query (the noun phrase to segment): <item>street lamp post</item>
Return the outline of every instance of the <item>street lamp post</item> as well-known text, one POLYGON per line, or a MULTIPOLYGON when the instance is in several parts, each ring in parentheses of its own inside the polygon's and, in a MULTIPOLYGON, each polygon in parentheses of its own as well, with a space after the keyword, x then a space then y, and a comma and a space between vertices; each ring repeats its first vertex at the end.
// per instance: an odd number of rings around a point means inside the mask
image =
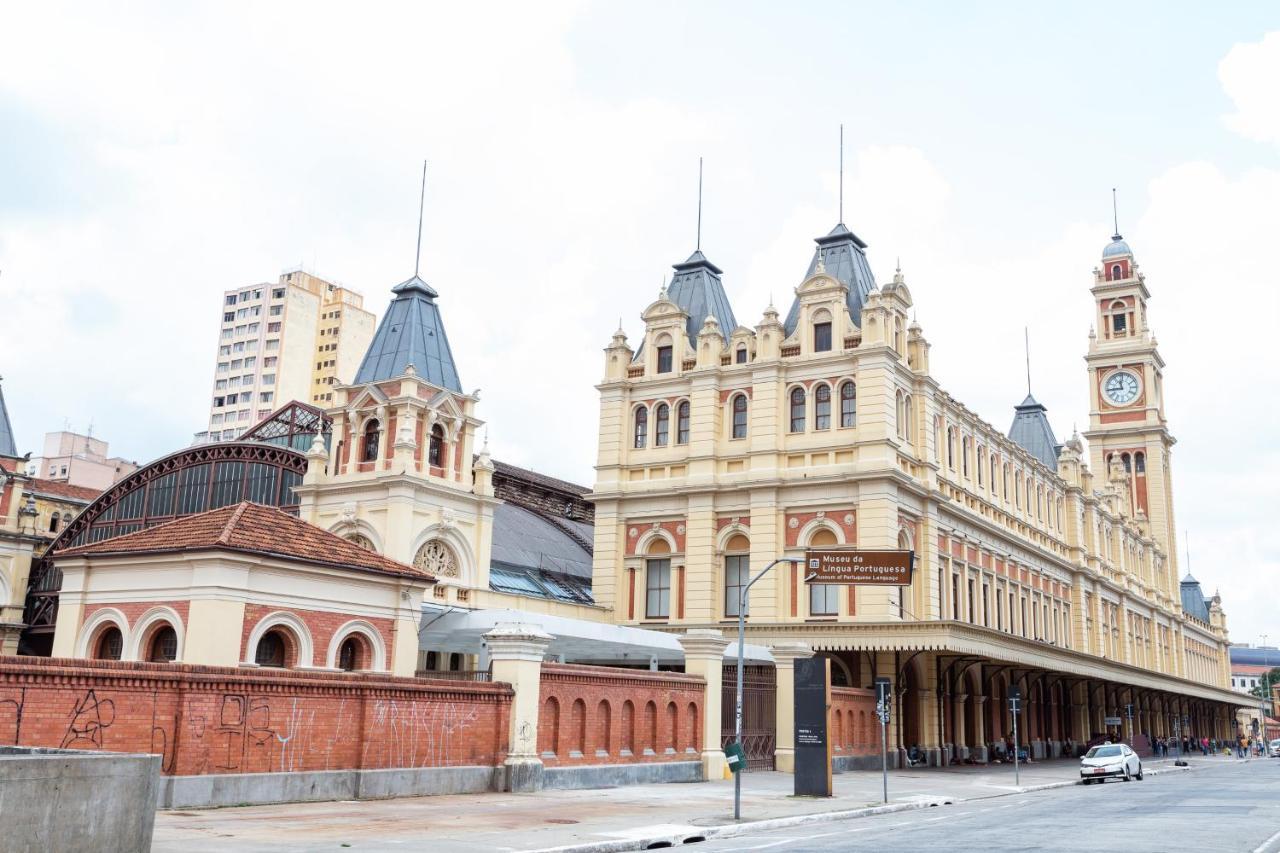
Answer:
MULTIPOLYGON (((775 559, 740 588, 738 599, 738 631, 735 709, 735 743, 741 746, 744 678, 745 612, 749 588, 779 563, 803 563, 802 558, 784 558, 775 559)), ((743 767, 734 773, 734 820, 740 820, 741 775, 743 767)))

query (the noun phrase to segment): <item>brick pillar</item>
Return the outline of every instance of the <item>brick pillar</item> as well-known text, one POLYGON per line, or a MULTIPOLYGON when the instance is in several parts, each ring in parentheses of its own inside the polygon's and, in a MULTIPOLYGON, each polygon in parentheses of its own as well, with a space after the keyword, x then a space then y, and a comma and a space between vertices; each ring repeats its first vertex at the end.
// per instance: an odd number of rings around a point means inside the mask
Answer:
POLYGON ((492 677, 495 682, 510 683, 515 693, 511 709, 508 742, 508 756, 505 762, 506 790, 517 792, 535 791, 542 787, 543 766, 537 751, 538 715, 540 700, 540 668, 547 648, 553 637, 535 626, 521 623, 500 623, 484 635, 492 666, 492 677))
POLYGON ((678 638, 685 655, 685 673, 701 676, 706 683, 701 722, 701 757, 704 779, 709 781, 723 779, 725 770, 725 760, 721 745, 721 706, 724 653, 729 643, 718 629, 694 629, 678 638))
POLYGON ((796 641, 784 641, 769 646, 775 661, 776 679, 775 710, 775 769, 782 772, 795 773, 795 745, 794 664, 796 659, 812 657, 813 651, 808 644, 796 641))

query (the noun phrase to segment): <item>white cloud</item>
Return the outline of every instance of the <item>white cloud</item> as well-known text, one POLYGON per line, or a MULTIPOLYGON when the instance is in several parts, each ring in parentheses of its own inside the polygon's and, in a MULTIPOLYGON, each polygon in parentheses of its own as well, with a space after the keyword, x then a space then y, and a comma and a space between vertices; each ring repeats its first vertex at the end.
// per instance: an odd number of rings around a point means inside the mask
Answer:
POLYGON ((1234 103, 1237 112, 1224 118, 1227 126, 1246 138, 1257 141, 1280 143, 1280 101, 1276 93, 1280 77, 1280 32, 1272 32, 1257 42, 1236 44, 1220 62, 1218 72, 1224 90, 1234 103))

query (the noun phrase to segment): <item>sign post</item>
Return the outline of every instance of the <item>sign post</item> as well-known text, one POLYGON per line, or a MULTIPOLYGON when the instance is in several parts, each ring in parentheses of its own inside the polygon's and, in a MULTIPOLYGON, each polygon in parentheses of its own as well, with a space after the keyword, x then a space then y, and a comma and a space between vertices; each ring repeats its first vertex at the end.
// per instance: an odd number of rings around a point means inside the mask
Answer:
POLYGON ((914 552, 909 550, 863 550, 851 548, 833 548, 806 551, 805 559, 806 571, 806 582, 822 584, 841 584, 895 586, 911 586, 914 563, 914 552))
POLYGON ((830 658, 811 657, 806 659, 797 659, 794 664, 794 733, 795 737, 794 796, 832 797, 832 747, 828 730, 828 714, 830 706, 830 658))
POLYGON ((800 559, 784 557, 774 560, 740 588, 738 600, 738 624, 734 743, 742 754, 740 770, 734 773, 734 820, 740 820, 741 782, 741 770, 745 769, 745 751, 741 748, 742 732, 742 718, 744 683, 744 672, 745 618, 749 588, 779 563, 799 563, 800 559))
POLYGON ((1018 734, 1018 716, 1021 697, 1021 686, 1014 685, 1009 687, 1008 695, 1012 717, 1013 745, 1013 752, 1015 772, 1015 785, 1020 787, 1019 755, 1020 745, 1018 734))
POLYGON ((890 718, 891 702, 891 690, 890 679, 886 677, 876 677, 875 684, 877 698, 876 713, 881 725, 882 739, 882 776, 883 802, 888 804, 887 785, 887 725, 890 718))
POLYGON ((1132 745, 1135 736, 1134 725, 1134 707, 1132 703, 1128 703, 1125 707, 1125 715, 1128 725, 1128 742, 1132 745))

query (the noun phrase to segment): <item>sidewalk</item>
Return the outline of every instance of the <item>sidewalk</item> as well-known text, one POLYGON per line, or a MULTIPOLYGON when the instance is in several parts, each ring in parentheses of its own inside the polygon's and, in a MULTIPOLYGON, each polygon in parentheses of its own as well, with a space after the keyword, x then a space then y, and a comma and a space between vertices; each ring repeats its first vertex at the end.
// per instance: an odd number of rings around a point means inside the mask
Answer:
MULTIPOLYGON (((642 785, 608 789, 539 792, 535 794, 499 793, 351 802, 290 804, 194 811, 163 811, 156 814, 155 851, 352 849, 363 850, 529 851, 588 844, 623 850, 642 839, 689 837, 732 822, 733 781, 707 783, 642 785)), ((890 804, 900 808, 914 808, 1001 795, 1048 786, 1072 784, 1078 780, 1078 760, 1056 760, 1021 766, 1021 787, 1014 785, 1013 765, 898 770, 889 772, 890 804)), ((881 805, 881 775, 877 772, 852 772, 834 776, 835 796, 829 799, 791 797, 793 776, 769 771, 743 775, 742 812, 744 821, 797 818, 881 805)), ((1157 772, 1171 767, 1173 759, 1144 761, 1144 768, 1157 772)), ((1227 760, 1191 756, 1192 763, 1227 760)))

